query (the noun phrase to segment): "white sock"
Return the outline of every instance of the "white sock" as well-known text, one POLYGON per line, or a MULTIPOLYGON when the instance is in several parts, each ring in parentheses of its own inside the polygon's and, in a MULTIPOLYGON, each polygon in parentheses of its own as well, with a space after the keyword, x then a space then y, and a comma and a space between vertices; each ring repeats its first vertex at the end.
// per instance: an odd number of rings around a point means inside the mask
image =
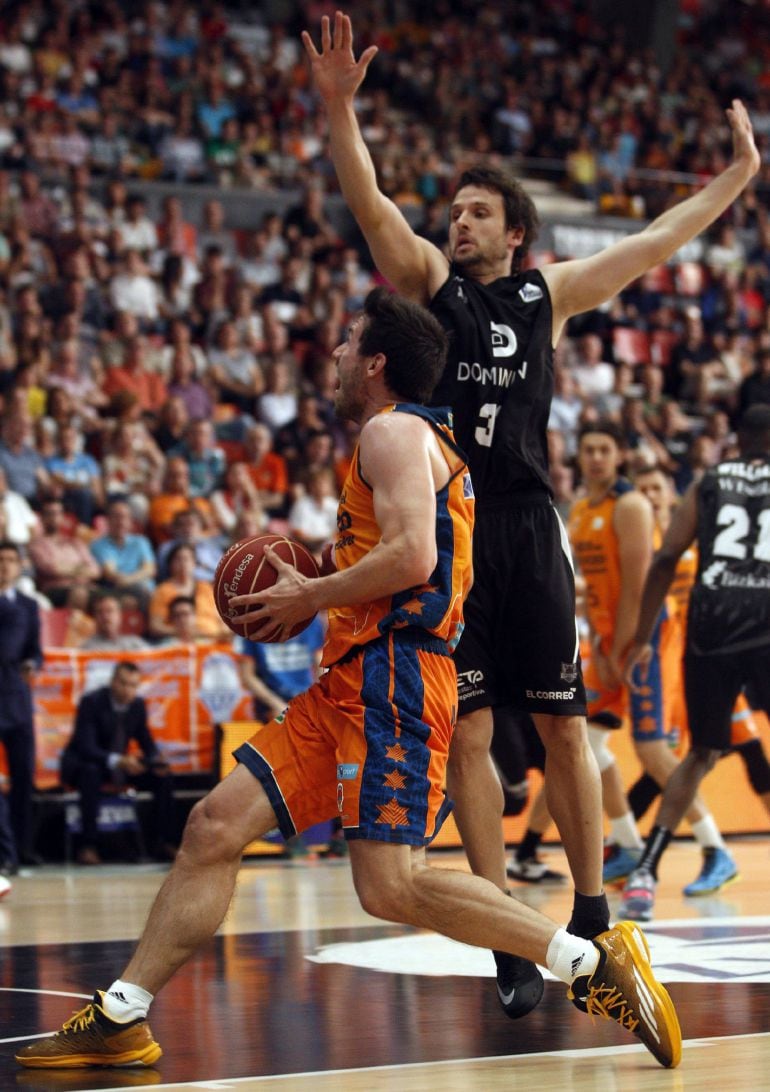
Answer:
POLYGON ((566 984, 571 985, 576 977, 593 973, 599 961, 599 952, 591 941, 572 935, 565 928, 560 928, 556 932, 549 944, 546 955, 546 965, 549 971, 566 984))
POLYGON ((111 1019, 121 1022, 128 1022, 135 1019, 146 1017, 151 1003, 153 999, 153 995, 134 984, 120 980, 116 980, 103 995, 103 1009, 111 1019))
POLYGON ((610 841, 624 848, 631 849, 642 849, 644 844, 639 834, 632 811, 628 811, 626 814, 617 819, 610 820, 610 841))
POLYGON ((691 825, 691 829, 694 837, 702 848, 726 848, 723 839, 712 815, 708 814, 705 818, 691 825))

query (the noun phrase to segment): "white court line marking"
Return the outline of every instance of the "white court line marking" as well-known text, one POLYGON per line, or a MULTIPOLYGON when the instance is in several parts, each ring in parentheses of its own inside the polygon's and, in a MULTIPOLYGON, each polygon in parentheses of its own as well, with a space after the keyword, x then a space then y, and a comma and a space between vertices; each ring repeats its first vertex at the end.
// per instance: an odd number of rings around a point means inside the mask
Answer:
MULTIPOLYGON (((37 989, 10 987, 0 987, 0 992, 16 992, 36 994, 42 994, 48 996, 56 996, 90 1000, 93 995, 61 991, 37 989)), ((5 1038, 0 1038, 0 1044, 12 1043, 44 1038, 54 1034, 53 1030, 48 1032, 5 1038)))
MULTIPOLYGON (((551 1058, 555 1060, 564 1059, 599 1058, 604 1056, 647 1052, 642 1043, 560 1051, 546 1051, 521 1054, 462 1058, 367 1067, 334 1069, 275 1074, 236 1078, 226 1078, 188 1082, 175 1082, 152 1086, 160 1092, 164 1089, 197 1089, 224 1090, 247 1082, 254 1083, 267 1081, 292 1080, 340 1075, 349 1076, 368 1073, 391 1072, 484 1063, 527 1061, 531 1059, 551 1058)), ((721 1043, 770 1037, 770 1032, 758 1032, 741 1035, 697 1038, 683 1040, 683 1048, 716 1046, 721 1043)), ((125 1085, 109 1089, 102 1089, 101 1092, 124 1092, 125 1085)))

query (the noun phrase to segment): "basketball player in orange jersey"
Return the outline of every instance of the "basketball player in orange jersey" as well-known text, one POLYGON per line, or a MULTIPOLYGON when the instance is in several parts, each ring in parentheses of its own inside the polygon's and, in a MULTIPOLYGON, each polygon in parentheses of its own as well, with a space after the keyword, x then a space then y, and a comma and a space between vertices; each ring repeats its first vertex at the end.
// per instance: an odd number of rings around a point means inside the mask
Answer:
MULTIPOLYGON (((641 231, 588 258, 523 270, 524 259, 539 227, 536 209, 522 186, 505 171, 482 163, 461 174, 451 200, 448 255, 413 232, 397 205, 378 189, 375 167, 356 118, 355 96, 378 49, 372 45, 355 59, 351 20, 339 10, 332 21, 322 17, 320 52, 307 32, 302 35, 314 81, 327 113, 331 155, 345 201, 363 233, 380 274, 401 293, 429 307, 451 334, 447 367, 434 395, 435 404, 451 406, 458 442, 467 454, 477 500, 474 539, 474 585, 466 605, 466 627, 457 651, 459 717, 449 762, 448 786, 470 868, 504 889, 506 878, 502 824, 503 794, 490 752, 493 727, 492 708, 506 705, 532 716, 545 747, 548 803, 560 833, 576 889, 569 928, 587 938, 606 928, 610 912, 602 885, 601 781, 587 741, 584 695, 575 622, 574 577, 563 528, 555 509, 548 468, 546 430, 553 389, 553 349, 570 317, 599 306, 706 228, 734 201, 761 165, 746 109, 736 99, 727 113, 734 154, 729 166, 694 196, 673 207, 641 231)), ((497 994, 507 1015, 518 1018, 527 1011, 518 998, 519 986, 529 988, 538 971, 502 956, 497 959, 497 994)))
MULTIPOLYGON (((750 784, 770 814, 770 768, 758 729, 757 717, 765 717, 763 713, 755 713, 742 693, 737 700, 732 716, 731 733, 731 751, 737 753, 744 763, 750 784)), ((703 853, 703 866, 698 878, 683 889, 687 896, 711 894, 738 877, 738 869, 716 828, 710 842, 701 842, 703 853)), ((672 480, 662 468, 655 466, 638 470, 633 477, 635 487, 646 496, 652 505, 657 528, 661 542, 669 527, 672 513, 678 502, 672 480)), ((673 621, 684 629, 691 591, 697 575, 698 561, 697 543, 693 542, 682 554, 676 566, 669 594, 677 603, 678 617, 673 621)), ((672 719, 684 738, 688 734, 687 713, 683 690, 683 680, 680 677, 672 719)), ((677 750, 682 752, 684 741, 683 737, 677 750)))
POLYGON ((230 903, 243 848, 277 824, 286 837, 339 813, 348 842, 355 888, 366 911, 381 918, 439 931, 459 941, 514 953, 544 964, 569 987, 568 996, 582 1011, 616 1020, 640 1038, 662 1066, 676 1066, 681 1057, 681 1033, 671 1000, 652 974, 645 938, 637 926, 622 922, 592 940, 576 937, 478 876, 426 866, 425 850, 447 812, 442 786, 456 711, 456 675, 451 653, 462 627, 462 604, 471 583, 472 490, 465 461, 451 436, 449 411, 424 407, 444 364, 447 338, 437 320, 421 307, 377 289, 367 298, 363 314, 351 324, 348 341, 334 352, 338 372, 337 413, 362 424, 360 439, 339 501, 335 573, 310 580, 269 554, 280 577, 271 589, 231 600, 247 608, 242 620, 265 623, 254 635, 280 624, 288 628, 320 609, 329 610, 329 631, 323 654, 324 676, 235 752, 240 764, 190 814, 179 855, 154 904, 138 947, 123 976, 54 1034, 22 1049, 16 1059, 33 1068, 152 1064, 162 1053, 146 1022, 150 1002, 171 976, 218 927, 230 903))
MULTIPOLYGON (((623 434, 612 421, 584 425, 578 437, 578 461, 587 495, 575 503, 568 519, 569 535, 586 588, 586 614, 592 633, 592 652, 585 675, 588 704, 589 736, 602 776, 605 809, 610 819, 611 833, 604 873, 606 884, 626 877, 639 861, 642 845, 613 753, 607 745, 608 729, 617 729, 630 717, 633 744, 644 768, 662 788, 678 762, 670 744, 672 700, 678 691, 682 645, 674 601, 665 603, 652 638, 653 656, 644 686, 630 694, 619 666, 634 631, 645 574, 652 558, 656 534, 652 509, 646 498, 618 473, 623 457, 623 434)), ((696 799, 687 814, 696 836, 706 846, 720 843, 717 827, 703 803, 696 799)))

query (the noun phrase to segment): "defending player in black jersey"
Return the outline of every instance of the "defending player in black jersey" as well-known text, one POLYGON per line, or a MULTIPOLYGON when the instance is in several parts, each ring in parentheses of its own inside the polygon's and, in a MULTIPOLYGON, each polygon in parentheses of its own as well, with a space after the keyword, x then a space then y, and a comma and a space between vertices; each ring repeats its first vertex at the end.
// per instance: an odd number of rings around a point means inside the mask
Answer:
POLYGON ((625 912, 642 921, 652 917, 658 862, 703 779, 731 742, 731 714, 741 689, 750 685, 754 704, 770 714, 770 405, 756 405, 747 410, 738 426, 740 457, 722 462, 691 487, 675 512, 661 548, 656 554, 646 579, 635 639, 628 653, 627 678, 636 663, 645 663, 654 622, 682 554, 697 540, 699 552, 698 572, 689 603, 684 663, 685 693, 691 739, 691 749, 666 784, 656 821, 636 870, 629 876, 622 899, 625 912))
MULTIPOLYGON (((538 272, 520 273, 521 262, 535 234, 538 222, 533 204, 517 183, 498 170, 475 170, 462 177, 451 207, 449 259, 430 242, 415 235, 396 205, 379 191, 374 167, 356 119, 354 97, 377 50, 370 46, 355 60, 350 19, 338 11, 333 22, 323 17, 320 54, 306 32, 303 40, 329 120, 331 153, 344 197, 365 236, 378 269, 399 292, 430 307, 453 335, 448 366, 436 396, 450 402, 455 414, 455 432, 468 457, 477 500, 474 540, 474 588, 466 603, 466 629, 458 649, 460 717, 450 756, 448 783, 462 840, 473 871, 504 888, 506 881, 501 823, 502 792, 489 752, 492 730, 491 706, 507 703, 532 714, 546 749, 548 803, 566 850, 576 890, 571 928, 587 938, 606 927, 609 912, 602 888, 602 825, 599 775, 586 737, 584 697, 575 629, 573 575, 566 538, 550 496, 545 437, 552 387, 552 349, 570 316, 597 307, 704 229, 730 205, 760 167, 746 110, 737 100, 727 114, 733 137, 734 162, 698 194, 667 212, 643 231, 588 259, 556 263, 538 272)), ((498 959, 498 993, 508 1015, 519 1016, 536 1004, 542 989, 535 966, 498 959)))

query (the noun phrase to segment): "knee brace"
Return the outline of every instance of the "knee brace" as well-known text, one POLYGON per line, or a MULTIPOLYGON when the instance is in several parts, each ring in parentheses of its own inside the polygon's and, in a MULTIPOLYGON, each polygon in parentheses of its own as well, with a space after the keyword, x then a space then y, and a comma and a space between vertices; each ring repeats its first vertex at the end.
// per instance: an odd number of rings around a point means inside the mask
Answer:
POLYGON ((588 741, 598 765, 600 773, 604 773, 608 769, 616 762, 615 757, 607 745, 607 731, 602 728, 598 728, 589 723, 588 726, 588 741))

